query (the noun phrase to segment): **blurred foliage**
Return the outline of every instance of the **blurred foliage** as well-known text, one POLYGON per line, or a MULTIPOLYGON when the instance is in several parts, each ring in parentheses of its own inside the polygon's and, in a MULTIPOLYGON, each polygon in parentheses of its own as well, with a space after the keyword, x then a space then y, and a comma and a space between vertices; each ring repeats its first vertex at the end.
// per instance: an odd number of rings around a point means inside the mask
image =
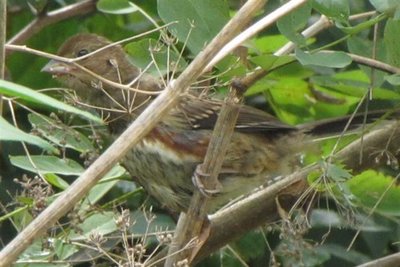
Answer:
MULTIPOLYGON (((344 0, 314 0, 279 20, 276 24, 244 44, 246 55, 239 58, 236 53, 227 57, 217 65, 212 74, 216 76, 217 92, 223 94, 226 90, 225 84, 236 76, 242 76, 258 67, 270 72, 247 91, 247 103, 273 113, 284 122, 295 124, 348 114, 354 111, 360 103, 376 109, 397 107, 400 97, 399 76, 354 63, 347 53, 351 53, 377 59, 393 66, 399 66, 400 58, 399 45, 400 3, 388 0, 350 1, 344 0), (300 32, 315 22, 322 14, 332 19, 333 25, 316 36, 307 39, 300 32), (278 56, 273 54, 290 39, 298 45, 292 55, 278 56), (374 15, 350 20, 352 15, 376 10, 374 15)), ((59 101, 64 100, 56 82, 40 71, 48 59, 27 53, 9 51, 6 61, 10 81, 0 81, 0 93, 5 95, 3 116, 0 120, 0 178, 0 199, 2 206, 0 217, 1 246, 6 243, 80 174, 108 145, 104 128, 95 115, 59 101), (38 90, 53 88, 44 94, 38 90), (34 194, 33 188, 40 188, 39 193, 34 194), (46 181, 36 177, 38 172, 46 181), (20 141, 26 142, 23 148, 20 141)), ((376 156, 378 160, 386 160, 388 167, 356 174, 336 162, 327 164, 320 156, 310 155, 305 158, 306 163, 319 162, 322 171, 310 175, 309 180, 321 194, 317 207, 309 214, 297 214, 290 225, 274 225, 253 231, 205 259, 199 266, 262 266, 280 264, 284 266, 351 266, 399 251, 399 197, 397 156, 383 152, 376 156), (347 249, 357 231, 361 231, 351 248, 347 249)), ((115 41, 142 33, 160 25, 171 23, 166 30, 155 32, 125 44, 125 48, 134 63, 144 69, 154 58, 159 68, 154 65, 147 71, 153 75, 169 76, 173 70, 179 74, 187 65, 219 31, 243 3, 238 0, 139 0, 130 2, 126 0, 99 0, 95 11, 48 25, 26 40, 26 46, 54 54, 65 39, 79 32, 93 32, 115 41)), ((111 257, 124 254, 123 248, 128 245, 137 249, 139 258, 145 254, 140 245, 151 251, 158 251, 166 244, 174 227, 174 218, 132 181, 120 166, 116 166, 69 215, 62 219, 63 227, 34 243, 20 258, 19 266, 70 266, 110 265, 108 258, 92 249, 100 246, 111 257), (29 260, 40 260, 41 263, 29 264, 29 260), (123 225, 134 224, 129 230, 123 225), (64 264, 51 263, 57 260, 64 264)), ((8 0, 7 38, 11 39, 36 18, 48 12, 80 2, 71 0, 58 1, 8 0)), ((270 0, 265 9, 256 14, 260 17, 280 6, 282 1, 270 0)), ((329 155, 337 140, 328 140, 321 145, 322 155, 329 155)), ((343 147, 351 141, 351 137, 344 137, 338 147, 343 147)))

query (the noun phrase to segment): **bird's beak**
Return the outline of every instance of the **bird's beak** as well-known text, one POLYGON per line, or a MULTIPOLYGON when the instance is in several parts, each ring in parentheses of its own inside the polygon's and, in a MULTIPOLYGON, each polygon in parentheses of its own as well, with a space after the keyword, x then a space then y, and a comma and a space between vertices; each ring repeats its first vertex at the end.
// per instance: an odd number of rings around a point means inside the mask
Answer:
POLYGON ((46 72, 55 75, 70 74, 72 69, 70 65, 66 63, 55 60, 50 60, 41 70, 41 72, 46 72))

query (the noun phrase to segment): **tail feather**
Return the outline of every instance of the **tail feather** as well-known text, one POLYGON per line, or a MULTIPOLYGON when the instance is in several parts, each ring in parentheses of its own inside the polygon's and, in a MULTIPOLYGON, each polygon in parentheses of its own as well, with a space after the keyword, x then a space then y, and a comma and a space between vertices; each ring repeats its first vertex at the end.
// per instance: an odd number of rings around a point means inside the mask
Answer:
POLYGON ((371 111, 364 113, 359 113, 351 115, 334 118, 320 120, 314 122, 306 123, 298 125, 298 129, 308 134, 315 136, 322 136, 342 133, 345 131, 351 131, 355 130, 365 124, 373 123, 379 120, 389 119, 393 119, 397 118, 400 114, 400 110, 389 110, 381 110, 371 111))

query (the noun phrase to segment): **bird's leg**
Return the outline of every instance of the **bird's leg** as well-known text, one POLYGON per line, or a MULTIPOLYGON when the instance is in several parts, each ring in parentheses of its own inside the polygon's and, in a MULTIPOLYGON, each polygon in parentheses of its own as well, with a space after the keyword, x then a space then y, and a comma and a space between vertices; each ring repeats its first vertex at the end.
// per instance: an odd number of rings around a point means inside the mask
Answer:
POLYGON ((192 181, 194 185, 203 195, 207 197, 211 197, 221 192, 222 186, 217 179, 217 183, 209 188, 206 188, 205 184, 209 185, 209 183, 205 183, 204 181, 205 179, 209 179, 211 175, 207 173, 203 172, 201 165, 198 165, 192 177, 192 181))

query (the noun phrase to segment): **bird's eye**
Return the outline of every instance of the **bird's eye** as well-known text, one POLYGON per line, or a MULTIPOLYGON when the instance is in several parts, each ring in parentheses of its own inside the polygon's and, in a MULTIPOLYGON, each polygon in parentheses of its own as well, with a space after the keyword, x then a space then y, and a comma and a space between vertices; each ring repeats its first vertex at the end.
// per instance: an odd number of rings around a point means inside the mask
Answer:
POLYGON ((82 49, 77 52, 77 57, 80 57, 85 55, 89 53, 90 52, 86 49, 82 49))

